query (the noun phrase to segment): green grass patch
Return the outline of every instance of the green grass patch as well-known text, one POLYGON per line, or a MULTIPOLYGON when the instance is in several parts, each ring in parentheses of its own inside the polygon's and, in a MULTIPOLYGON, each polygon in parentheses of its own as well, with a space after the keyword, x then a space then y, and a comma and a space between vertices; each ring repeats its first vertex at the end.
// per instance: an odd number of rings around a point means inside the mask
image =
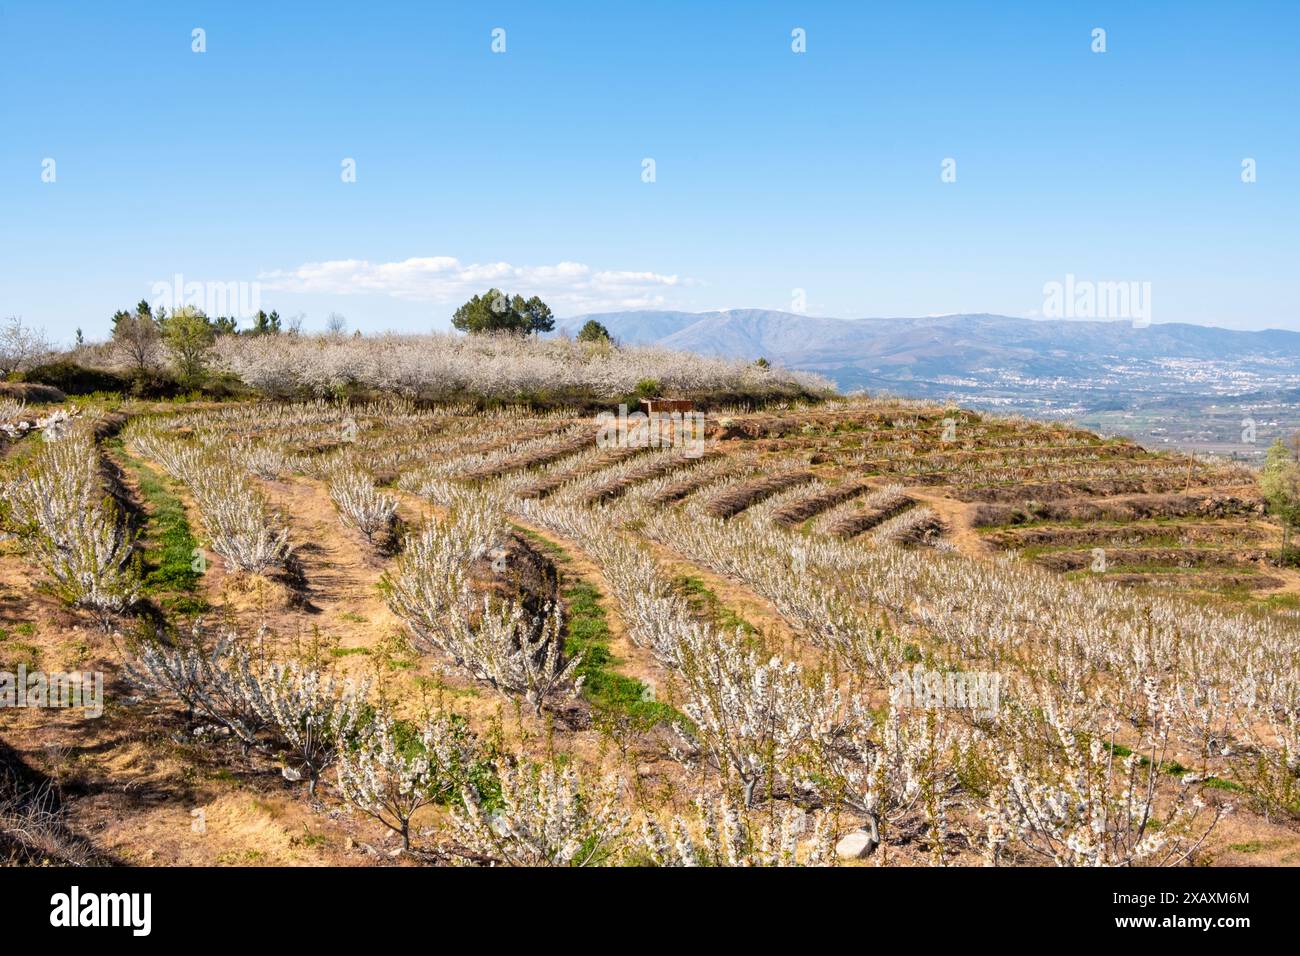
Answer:
POLYGON ((611 637, 605 612, 599 603, 601 594, 595 586, 583 580, 573 580, 561 591, 567 611, 566 654, 583 654, 577 672, 584 677, 583 694, 595 708, 626 714, 638 724, 648 727, 658 724, 684 721, 684 716, 667 704, 654 700, 643 682, 619 673, 614 669, 620 661, 608 649, 611 637))
MULTIPOLYGON (((1241 792, 1245 790, 1242 785, 1230 780, 1215 776, 1200 781, 1200 785, 1204 787, 1232 792, 1241 792)), ((1186 767, 1177 761, 1167 761, 1160 766, 1160 772, 1171 775, 1181 776, 1190 772, 1190 768, 1186 767)), ((1103 745, 1116 756, 1124 758, 1132 755, 1133 751, 1123 745, 1107 743, 1103 745)), ((1139 754, 1138 761, 1141 766, 1149 766, 1151 762, 1149 758, 1139 754)))
POLYGON ((1267 595, 1261 599, 1260 603, 1267 608, 1275 610, 1300 610, 1300 593, 1287 592, 1267 595))
POLYGON ((8 474, 16 473, 35 455, 39 452, 44 443, 43 438, 40 432, 33 430, 16 439, 8 440, 5 456, 3 460, 3 471, 8 474))
MULTIPOLYGON (((594 708, 627 716, 636 724, 648 728, 660 723, 686 722, 686 718, 673 707, 653 699, 648 686, 640 681, 617 672, 620 661, 609 649, 611 636, 605 611, 600 605, 601 592, 596 586, 582 579, 570 577, 561 590, 566 610, 565 652, 570 655, 583 654, 577 673, 584 678, 582 693, 594 708)), ((559 566, 571 563, 572 557, 556 543, 528 529, 512 526, 523 536, 559 566)))
POLYGON ((565 550, 554 542, 531 530, 511 523, 511 528, 520 534, 540 550, 559 564, 572 560, 565 550))
POLYGON ((673 579, 673 585, 687 601, 693 613, 697 616, 712 623, 718 628, 733 631, 739 629, 747 636, 756 636, 759 630, 722 602, 707 586, 701 578, 687 575, 682 575, 673 579))
POLYGON ((188 616, 204 613, 209 607, 199 593, 200 572, 194 569, 195 555, 201 548, 194 535, 182 502, 172 489, 170 482, 152 469, 127 454, 119 440, 109 445, 126 472, 133 477, 146 506, 146 516, 142 536, 145 573, 143 583, 146 594, 155 598, 164 609, 173 613, 188 616))
POLYGON ((39 669, 41 652, 39 648, 29 643, 13 641, 6 641, 0 651, 0 659, 4 662, 6 669, 13 671, 20 665, 31 671, 39 669))

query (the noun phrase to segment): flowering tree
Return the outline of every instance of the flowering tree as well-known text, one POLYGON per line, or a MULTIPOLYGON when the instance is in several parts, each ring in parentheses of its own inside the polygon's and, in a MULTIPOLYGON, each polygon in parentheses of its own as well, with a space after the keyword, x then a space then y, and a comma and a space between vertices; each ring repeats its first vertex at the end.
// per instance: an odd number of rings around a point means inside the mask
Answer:
POLYGON ((405 850, 411 849, 410 822, 416 811, 429 804, 446 800, 455 794, 475 751, 474 741, 461 720, 445 714, 430 715, 417 728, 399 722, 382 710, 366 730, 356 749, 344 747, 339 753, 337 770, 340 790, 345 800, 400 835, 405 850))
POLYGON ((581 390, 609 400, 633 393, 640 382, 656 379, 665 392, 686 394, 714 390, 762 394, 830 393, 833 384, 817 375, 780 369, 758 369, 751 363, 645 346, 601 349, 566 339, 511 335, 435 335, 328 336, 219 336, 211 352, 216 365, 233 373, 250 386, 278 398, 298 395, 325 396, 354 384, 390 394, 428 399, 449 398, 467 393, 498 398, 517 398, 522 392, 581 390))
POLYGON ((265 697, 247 651, 238 644, 233 633, 222 636, 210 650, 204 647, 201 627, 197 622, 187 640, 168 643, 157 641, 143 642, 126 671, 127 677, 140 689, 155 696, 176 698, 185 706, 189 718, 203 717, 230 731, 246 751, 263 745, 261 733, 267 725, 265 697))
POLYGON ((475 785, 467 784, 463 790, 464 813, 453 813, 452 826, 459 856, 491 865, 581 867, 605 863, 618 849, 624 836, 623 809, 619 806, 617 785, 609 778, 593 786, 585 784, 573 766, 558 766, 553 760, 540 764, 524 760, 500 768, 501 808, 489 811, 475 785))
POLYGON ((536 619, 527 620, 520 604, 478 596, 470 580, 470 562, 488 553, 502 532, 500 512, 480 496, 462 499, 446 521, 427 524, 418 535, 409 536, 393 571, 382 581, 390 607, 407 623, 416 642, 447 655, 462 669, 502 693, 524 695, 538 716, 547 700, 570 698, 578 694, 583 680, 577 673, 581 656, 567 657, 563 652, 563 625, 560 607, 551 603, 536 619))
POLYGON ((0 325, 0 377, 4 377, 37 363, 50 352, 50 348, 43 332, 26 325, 19 316, 8 316, 0 325))
POLYGON ((92 437, 85 428, 74 428, 62 438, 51 439, 57 432, 47 426, 45 442, 26 470, 12 481, 0 487, 10 528, 22 535, 29 544, 34 559, 53 577, 58 594, 69 604, 93 610, 104 625, 135 602, 140 592, 139 562, 133 558, 134 541, 117 506, 108 497, 100 477, 100 457, 92 437))
POLYGON ((201 714, 233 732, 247 750, 256 749, 285 758, 286 779, 307 778, 312 796, 320 777, 344 748, 352 745, 365 728, 369 710, 366 704, 368 687, 337 682, 329 676, 295 662, 255 666, 248 652, 239 646, 232 635, 225 635, 210 652, 203 648, 198 630, 188 645, 149 642, 142 646, 127 675, 146 692, 178 698, 192 714, 201 714))
POLYGON ((691 631, 681 650, 680 672, 688 700, 682 708, 693 724, 690 732, 678 727, 687 743, 696 745, 716 769, 739 778, 746 808, 753 805, 760 782, 771 792, 782 786, 788 797, 801 782, 800 768, 816 746, 828 747, 840 732, 841 696, 826 673, 820 682, 808 682, 800 666, 774 656, 766 660, 745 646, 743 635, 691 631))
POLYGON ((309 794, 314 795, 320 775, 363 728, 366 689, 357 690, 349 683, 341 685, 317 670, 305 668, 296 663, 276 664, 271 664, 261 685, 267 722, 279 738, 276 742, 298 766, 290 770, 309 779, 309 794))
POLYGON ((1157 802, 1157 791, 1168 750, 1170 705, 1161 701, 1154 679, 1147 678, 1147 710, 1143 752, 1117 753, 1114 724, 1100 723, 1081 708, 1047 699, 1040 717, 1026 714, 1010 725, 1016 736, 1006 760, 1002 781, 991 794, 986 812, 986 856, 991 864, 1003 860, 1006 844, 1013 842, 1033 857, 1061 866, 1179 865, 1202 844, 1225 811, 1222 807, 1208 811, 1205 802, 1190 789, 1194 779, 1186 778, 1171 799, 1157 802))
POLYGON ((740 810, 724 797, 713 800, 700 799, 696 802, 697 818, 694 822, 677 815, 670 820, 667 832, 651 817, 642 824, 642 847, 655 866, 670 867, 828 866, 834 862, 829 813, 812 814, 812 825, 806 851, 800 855, 800 838, 808 829, 809 816, 793 804, 773 805, 767 810, 740 810))
POLYGON ((845 721, 845 734, 823 753, 825 772, 817 774, 823 796, 864 815, 869 842, 866 854, 885 843, 889 829, 914 816, 923 816, 934 860, 942 864, 949 809, 958 802, 953 797, 957 791, 955 767, 972 746, 968 735, 951 731, 940 710, 906 715, 892 702, 883 721, 877 721, 861 698, 854 698, 851 718, 845 721))
POLYGON ((373 543, 375 536, 392 528, 397 518, 397 502, 393 497, 378 490, 370 476, 352 468, 343 467, 335 470, 329 480, 328 489, 342 523, 355 528, 363 534, 368 543, 373 543))
POLYGON ((188 486, 198 505, 212 540, 212 548, 234 568, 256 574, 265 572, 284 563, 289 554, 288 532, 272 515, 266 497, 248 478, 247 473, 234 461, 236 452, 220 448, 204 449, 193 444, 161 434, 142 424, 128 429, 127 438, 142 454, 160 463, 168 473, 188 486))

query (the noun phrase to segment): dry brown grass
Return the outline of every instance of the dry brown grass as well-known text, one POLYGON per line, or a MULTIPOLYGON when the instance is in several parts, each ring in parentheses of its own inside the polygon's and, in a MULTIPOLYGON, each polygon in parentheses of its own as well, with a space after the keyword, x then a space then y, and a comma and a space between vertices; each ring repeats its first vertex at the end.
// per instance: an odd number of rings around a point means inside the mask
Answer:
POLYGON ((676 470, 692 468, 720 457, 715 453, 708 453, 695 458, 680 458, 673 456, 656 459, 628 473, 599 486, 584 497, 584 503, 611 502, 621 497, 637 485, 662 477, 676 470))
POLYGON ((1038 547, 1070 548, 1096 544, 1111 544, 1117 546, 1136 546, 1151 541, 1171 539, 1181 545, 1234 546, 1259 543, 1272 537, 1271 530, 1239 522, 1170 525, 1166 523, 1153 522, 1116 525, 1106 523, 1078 526, 1033 526, 1026 528, 1010 528, 986 534, 985 541, 1002 551, 1038 547))
POLYGON ((871 485, 864 482, 846 482, 841 485, 811 496, 795 500, 779 508, 773 513, 772 520, 778 525, 789 527, 799 524, 817 515, 838 504, 848 501, 870 489, 871 485))
POLYGON ((796 470, 740 483, 709 500, 703 510, 712 517, 727 518, 732 517, 758 502, 777 493, 815 479, 816 475, 812 471, 796 470))
POLYGON ((596 460, 577 467, 551 473, 522 487, 518 492, 521 498, 538 499, 547 497, 565 485, 599 469, 610 467, 652 450, 648 447, 612 448, 596 460))
POLYGON ((1108 499, 1072 497, 1056 500, 1032 500, 1022 504, 980 503, 974 510, 971 523, 976 527, 1022 524, 1034 521, 1132 521, 1150 518, 1174 518, 1178 517, 1221 518, 1233 516, 1259 516, 1263 514, 1263 503, 1258 494, 1244 493, 1234 489, 1230 491, 1209 490, 1198 493, 1170 494, 1140 494, 1108 499))
MULTIPOLYGON (((1108 546, 1103 549, 1107 566, 1134 565, 1160 565, 1172 568, 1238 568, 1267 558, 1271 552, 1260 549, 1219 550, 1204 548, 1125 548, 1108 546)), ((1094 560, 1093 550, 1085 551, 1058 551, 1040 555, 1035 560, 1041 565, 1055 571, 1073 571, 1092 567, 1094 560)))
POLYGON ((548 446, 528 451, 509 458, 499 464, 469 469, 458 476, 470 480, 478 480, 519 471, 544 465, 581 451, 594 445, 595 436, 592 434, 575 436, 548 446))
POLYGON ((670 483, 655 493, 650 500, 652 504, 663 505, 675 503, 720 480, 720 475, 705 472, 705 474, 691 475, 670 483))
POLYGON ((832 523, 826 532, 834 537, 851 538, 873 529, 890 519, 913 507, 916 503, 915 499, 904 494, 899 493, 889 495, 884 499, 859 512, 848 515, 832 523))

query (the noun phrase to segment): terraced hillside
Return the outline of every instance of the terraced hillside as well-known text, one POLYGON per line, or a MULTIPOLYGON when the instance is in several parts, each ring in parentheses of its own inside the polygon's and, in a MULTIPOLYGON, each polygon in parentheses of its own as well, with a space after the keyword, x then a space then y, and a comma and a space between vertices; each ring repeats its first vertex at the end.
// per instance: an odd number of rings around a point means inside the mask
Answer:
POLYGON ((1246 470, 1148 451, 1076 429, 906 401, 863 399, 708 415, 705 447, 606 440, 590 415, 407 405, 249 404, 123 408, 127 423, 89 407, 44 437, 38 427, 5 448, 6 547, 0 558, 0 669, 103 671, 104 716, 34 706, 0 714, 6 774, 0 851, 21 862, 100 858, 150 864, 835 864, 1166 865, 1300 861, 1300 616, 1292 607, 1300 577, 1272 560, 1281 538, 1246 470))
MULTIPOLYGON (((894 419, 872 415, 862 432, 850 431, 859 447, 834 455, 836 462, 850 461, 854 475, 899 484, 900 508, 921 503, 949 517, 953 541, 973 554, 988 550, 1014 553, 1053 570, 1095 576, 1099 581, 1164 589, 1218 592, 1233 597, 1290 593, 1298 579, 1270 562, 1281 544, 1280 528, 1266 519, 1253 472, 1238 466, 1169 454, 1153 454, 1123 439, 1102 439, 1086 431, 1015 419, 981 419, 959 412, 932 411, 894 419)), ((840 533, 854 534, 866 519, 848 515, 840 533)), ((830 425, 829 438, 846 425, 830 425)))

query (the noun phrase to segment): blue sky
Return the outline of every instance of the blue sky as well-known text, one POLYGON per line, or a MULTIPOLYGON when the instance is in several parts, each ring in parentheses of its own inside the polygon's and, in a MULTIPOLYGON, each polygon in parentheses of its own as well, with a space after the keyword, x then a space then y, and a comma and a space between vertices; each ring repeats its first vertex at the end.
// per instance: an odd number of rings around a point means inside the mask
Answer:
POLYGON ((361 330, 444 328, 456 303, 489 284, 548 299, 559 314, 629 308, 790 308, 802 288, 809 314, 854 317, 985 311, 1031 316, 1042 308, 1044 283, 1065 278, 1151 282, 1153 321, 1300 329, 1294 282, 1300 244, 1300 3, 801 3, 717 2, 338 3, 18 2, 0 4, 0 315, 18 314, 59 338, 104 336, 112 311, 153 295, 158 281, 260 282, 260 304, 320 328, 331 310, 361 330), (1257 161, 1257 183, 1240 181, 1244 157, 1257 161), (791 51, 792 29, 806 30, 806 53, 791 51), (956 159, 957 182, 940 181, 944 159, 956 159), (192 29, 205 29, 207 52, 192 52, 192 29), (1106 29, 1106 53, 1091 52, 1095 27, 1106 29), (491 51, 493 29, 505 29, 505 53, 491 51), (356 182, 341 181, 344 159, 356 160, 356 182), (643 159, 655 160, 655 182, 643 182, 643 159), (42 182, 43 160, 54 159, 55 182, 42 182))

